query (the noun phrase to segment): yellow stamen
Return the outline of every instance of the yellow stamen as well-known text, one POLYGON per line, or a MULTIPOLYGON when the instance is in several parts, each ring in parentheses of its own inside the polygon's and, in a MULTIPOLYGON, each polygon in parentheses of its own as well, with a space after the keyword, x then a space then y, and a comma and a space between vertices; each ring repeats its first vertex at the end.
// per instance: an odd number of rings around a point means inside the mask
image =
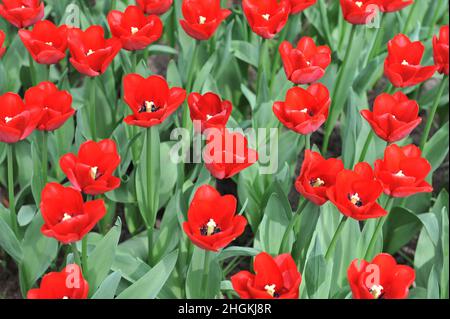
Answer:
POLYGON ((213 234, 217 225, 213 219, 210 219, 208 223, 206 224, 207 228, 207 235, 209 236, 213 234))
POLYGON ((91 178, 95 180, 97 176, 98 168, 99 167, 94 166, 96 167, 91 167, 90 172, 90 174, 91 178))
POLYGON ((373 285, 369 290, 369 291, 373 296, 376 299, 378 299, 382 294, 384 288, 380 285, 373 285))
POLYGON ((270 285, 266 285, 264 288, 269 295, 273 297, 274 297, 275 293, 275 291, 276 285, 274 284, 270 285))

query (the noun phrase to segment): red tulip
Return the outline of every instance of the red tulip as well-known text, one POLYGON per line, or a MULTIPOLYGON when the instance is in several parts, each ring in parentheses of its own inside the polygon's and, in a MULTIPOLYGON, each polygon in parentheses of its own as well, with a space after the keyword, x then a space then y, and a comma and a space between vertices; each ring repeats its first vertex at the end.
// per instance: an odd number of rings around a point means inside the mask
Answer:
POLYGON ((363 162, 356 165, 353 171, 345 169, 338 173, 336 179, 335 184, 326 190, 328 199, 338 208, 340 212, 346 216, 359 220, 363 220, 371 218, 377 218, 388 214, 376 201, 383 191, 382 183, 375 179, 373 171, 369 164, 363 162))
POLYGON ((366 24, 372 21, 374 17, 375 17, 377 13, 378 3, 379 0, 361 0, 357 1, 353 0, 340 0, 341 7, 344 18, 346 21, 352 24, 366 24))
POLYGON ((76 264, 69 264, 60 272, 52 272, 47 274, 43 277, 39 288, 29 290, 27 296, 28 299, 87 299, 89 290, 89 284, 83 277, 80 267, 76 264))
POLYGON ((378 7, 379 5, 381 11, 384 12, 393 12, 401 10, 406 7, 414 3, 414 0, 378 0, 378 7))
POLYGON ((161 15, 168 11, 170 8, 173 2, 173 0, 136 0, 136 2, 137 6, 147 14, 150 14, 161 15))
POLYGON ((100 221, 106 213, 106 208, 103 200, 94 200, 83 203, 83 198, 81 193, 71 187, 65 187, 57 183, 49 183, 43 188, 40 207, 44 222, 41 231, 45 236, 54 238, 64 244, 67 244, 79 241, 89 232, 94 228, 98 221, 100 221))
POLYGON ((411 42, 409 38, 403 34, 399 34, 388 42, 388 54, 384 64, 384 72, 387 77, 395 87, 402 87, 413 86, 425 81, 431 77, 432 77, 436 70, 436 66, 428 66, 422 67, 420 64, 424 51, 424 45, 419 41, 411 42))
POLYGON ((44 3, 40 0, 0 0, 0 15, 6 20, 18 28, 25 28, 34 24, 40 20, 44 17, 44 3))
POLYGON ((421 119, 418 115, 419 111, 419 107, 416 101, 408 99, 406 95, 400 91, 399 91, 392 95, 385 93, 383 93, 376 98, 374 103, 373 112, 366 110, 362 110, 360 113, 367 121, 371 126, 374 132, 382 139, 390 143, 401 140, 406 137, 421 123, 421 119))
POLYGON ((291 14, 295 14, 299 13, 303 11, 309 7, 313 5, 318 1, 316 0, 290 0, 291 6, 291 14))
POLYGON ((120 186, 120 179, 112 175, 120 162, 120 157, 117 151, 116 144, 113 140, 106 139, 99 142, 87 141, 80 145, 78 155, 71 153, 66 154, 61 157, 60 162, 61 169, 65 174, 76 190, 81 191, 86 194, 95 195, 102 194, 117 188, 120 186))
POLYGON ((257 0, 243 0, 242 3, 244 13, 253 32, 264 38, 269 39, 273 38, 278 33, 281 31, 287 22, 291 9, 290 0, 267 0, 263 1, 257 0))
POLYGON ((67 42, 67 36, 68 28, 64 25, 58 27, 48 20, 38 21, 32 31, 23 29, 19 30, 19 35, 23 43, 35 61, 41 64, 56 64, 66 56, 67 42))
POLYGON ((227 18, 231 13, 231 11, 227 9, 221 9, 220 4, 220 0, 183 0, 182 5, 182 12, 185 20, 180 20, 180 23, 185 32, 190 36, 198 40, 208 40, 214 33, 223 20, 227 18))
POLYGON ((254 266, 255 274, 245 271, 241 271, 231 277, 231 281, 234 289, 242 299, 298 299, 299 293, 299 288, 302 278, 292 257, 290 254, 282 254, 274 258, 263 251, 255 257, 254 266))
POLYGON ((4 54, 6 50, 6 48, 4 46, 6 36, 4 32, 1 29, 0 32, 0 57, 1 59, 4 54))
POLYGON ((237 199, 232 195, 227 195, 221 196, 219 192, 210 185, 204 185, 198 188, 193 198, 188 211, 187 221, 183 223, 183 229, 186 234, 194 244, 203 249, 213 251, 217 251, 225 247, 242 234, 247 224, 246 219, 242 216, 236 215, 237 199))
POLYGON ((402 147, 392 144, 385 148, 384 159, 376 160, 374 164, 375 168, 375 175, 378 180, 382 182, 384 191, 388 195, 395 197, 405 197, 422 192, 431 192, 434 188, 425 180, 431 169, 431 165, 425 158, 421 157, 421 152, 419 148, 412 144, 402 147))
POLYGON ((124 79, 124 99, 133 112, 133 114, 126 117, 124 120, 127 124, 143 127, 149 127, 160 124, 175 111, 184 102, 186 95, 185 90, 177 87, 169 88, 167 82, 163 77, 154 75, 147 78, 146 79, 137 74, 128 74, 124 79))
POLYGON ((20 96, 14 93, 9 92, 0 96, 0 142, 11 143, 15 143, 28 137, 36 127, 38 121, 39 121, 41 114, 35 110, 27 110, 20 96))
POLYGON ((293 48, 291 44, 287 41, 283 41, 279 47, 279 51, 282 59, 285 72, 288 79, 295 84, 306 84, 314 82, 322 78, 325 73, 325 70, 331 62, 331 49, 327 46, 316 46, 313 39, 309 37, 302 37, 298 43, 296 48, 293 48))
POLYGON ((305 152, 304 159, 299 176, 298 177, 295 182, 295 189, 303 196, 317 205, 322 205, 328 201, 327 193, 326 190, 335 184, 337 174, 343 170, 344 168, 343 162, 339 159, 334 158, 326 159, 321 156, 318 152, 311 151, 307 149, 305 152))
POLYGON ((119 38, 121 41, 123 48, 130 51, 139 50, 143 50, 152 43, 156 41, 161 37, 163 29, 163 24, 158 16, 154 15, 145 16, 143 12, 136 6, 128 6, 124 13, 116 10, 109 12, 107 19, 113 36, 119 38))
POLYGON ((226 129, 224 130, 210 129, 205 131, 205 135, 207 136, 207 143, 203 155, 205 166, 211 174, 218 179, 224 179, 232 177, 239 172, 255 163, 258 159, 258 154, 255 150, 248 148, 248 142, 245 136, 237 132, 231 133, 226 129))
POLYGON ((25 103, 27 109, 35 109, 42 114, 37 126, 38 130, 52 131, 57 129, 63 125, 75 112, 71 105, 72 105, 72 96, 66 91, 62 90, 60 91, 52 82, 43 82, 38 85, 29 89, 25 93, 25 103))
POLYGON ((94 25, 83 31, 77 28, 70 29, 68 35, 68 44, 71 55, 70 61, 75 68, 81 73, 93 77, 104 73, 111 62, 121 49, 121 42, 118 38, 104 39, 104 31, 102 27, 94 25))
POLYGON ((210 92, 203 94, 195 93, 191 93, 188 98, 188 103, 190 111, 190 116, 193 121, 201 121, 201 129, 202 133, 205 129, 212 128, 221 128, 225 127, 232 111, 232 105, 230 101, 221 99, 217 94, 210 92))
POLYGON ((317 130, 327 119, 329 107, 331 102, 328 89, 323 85, 319 83, 310 85, 306 90, 300 87, 294 87, 288 90, 286 96, 285 101, 276 101, 273 106, 273 111, 277 118, 288 128, 300 134, 309 134, 317 130))
POLYGON ((434 60, 435 64, 438 68, 438 72, 442 74, 449 75, 449 24, 441 27, 439 35, 439 38, 436 36, 433 37, 433 48, 434 60))
POLYGON ((347 275, 354 299, 406 299, 409 292, 409 288, 413 283, 415 279, 415 272, 413 268, 405 265, 398 265, 395 259, 390 255, 386 253, 380 253, 370 263, 364 260, 359 263, 358 259, 353 260, 347 271, 347 275))

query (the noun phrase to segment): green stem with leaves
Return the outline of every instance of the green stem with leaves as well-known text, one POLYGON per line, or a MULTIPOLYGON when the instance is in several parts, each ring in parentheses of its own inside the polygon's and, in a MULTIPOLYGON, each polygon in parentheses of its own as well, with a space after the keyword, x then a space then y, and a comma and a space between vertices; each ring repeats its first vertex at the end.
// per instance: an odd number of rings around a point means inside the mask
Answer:
POLYGON ((32 86, 37 85, 36 71, 35 68, 34 61, 30 53, 29 56, 29 64, 30 70, 31 84, 32 86))
POLYGON ((332 105, 330 109, 328 120, 325 126, 325 133, 322 148, 322 153, 324 156, 327 151, 330 137, 339 114, 336 115, 334 114, 336 106, 334 103, 336 102, 336 95, 342 88, 343 83, 342 79, 347 71, 348 67, 351 63, 355 63, 355 61, 350 61, 350 56, 353 50, 353 46, 356 42, 355 38, 357 31, 357 27, 351 24, 351 30, 348 44, 344 59, 337 78, 336 82, 336 86, 333 90, 332 105))
POLYGON ((364 256, 364 260, 368 260, 368 259, 372 254, 378 238, 381 232, 390 210, 393 202, 393 197, 389 197, 385 206, 387 213, 386 215, 378 219, 378 221, 374 232, 369 243, 368 247, 364 256))
POLYGON ((359 158, 358 162, 363 162, 367 154, 367 152, 368 150, 374 135, 372 128, 369 132, 362 150, 359 158))
POLYGON ((448 77, 444 76, 439 86, 438 91, 435 97, 434 101, 430 110, 429 109, 426 125, 424 131, 421 138, 420 145, 420 149, 423 150, 425 145, 428 140, 428 137, 430 133, 431 127, 433 123, 435 115, 445 88, 448 81, 448 77))
POLYGON ((91 135, 93 141, 96 141, 97 138, 96 133, 96 77, 91 77, 90 80, 90 86, 89 111, 89 121, 90 125, 91 135))
POLYGON ((204 294, 205 298, 208 298, 208 280, 210 265, 210 258, 211 252, 207 250, 205 250, 204 261, 204 266, 202 282, 201 288, 202 286, 202 291, 204 294))
POLYGON ((82 258, 81 256, 82 264, 83 273, 86 277, 88 273, 88 265, 87 242, 87 235, 85 235, 82 239, 82 258))
POLYGON ((13 144, 7 144, 7 160, 8 190, 9 200, 10 220, 11 226, 13 231, 16 236, 18 235, 18 229, 17 218, 15 208, 14 184, 14 180, 13 157, 13 144))
POLYGON ((48 178, 47 179, 48 161, 48 132, 46 131, 42 131, 42 164, 42 179, 44 186, 47 182, 48 178))
POLYGON ((345 216, 343 217, 342 217, 338 226, 333 236, 325 254, 325 260, 329 260, 329 259, 334 251, 341 233, 348 218, 345 216))
POLYGON ((74 254, 74 259, 75 263, 81 267, 82 267, 82 265, 80 255, 76 245, 76 243, 72 243, 71 245, 73 256, 74 254))

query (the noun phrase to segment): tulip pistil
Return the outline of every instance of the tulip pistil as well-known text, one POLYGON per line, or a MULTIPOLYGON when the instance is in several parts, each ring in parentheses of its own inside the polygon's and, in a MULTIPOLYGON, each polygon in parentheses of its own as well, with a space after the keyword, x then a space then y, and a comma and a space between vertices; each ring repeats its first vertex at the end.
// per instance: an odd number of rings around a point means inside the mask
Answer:
POLYGON ((264 288, 269 295, 276 298, 280 296, 279 295, 276 291, 276 285, 274 284, 270 284, 272 285, 266 285, 264 288))
POLYGON ((399 177, 404 177, 405 176, 402 170, 400 170, 395 174, 393 175, 399 177))
POLYGON ((403 60, 401 64, 406 66, 409 65, 408 61, 404 60, 403 60))
POLYGON ((12 120, 12 117, 5 117, 4 119, 6 124, 7 123, 12 120))
POLYGON ((361 207, 363 204, 360 198, 358 193, 355 193, 351 195, 349 194, 348 193, 348 198, 352 204, 358 207, 361 207))
POLYGON ((202 16, 199 16, 199 24, 205 24, 206 20, 207 20, 206 17, 202 16))
POLYGON ((90 171, 90 175, 92 179, 96 180, 98 177, 98 168, 96 165, 95 167, 91 167, 90 171))
POLYGON ((324 185, 325 185, 325 181, 318 177, 319 178, 313 179, 310 180, 310 185, 313 187, 320 187, 324 185))
POLYGON ((133 35, 139 31, 140 30, 136 27, 131 27, 131 34, 133 34, 133 35))
POLYGON ((46 45, 53 46, 53 42, 49 41, 50 42, 45 42, 46 45))
POLYGON ((140 113, 149 112, 149 113, 158 111, 159 110, 159 106, 158 108, 153 101, 145 101, 141 107, 138 111, 140 113))
POLYGON ((64 213, 62 220, 63 221, 65 221, 71 219, 72 217, 70 214, 66 213, 64 213))
POLYGON ((89 56, 93 54, 95 52, 91 49, 89 49, 86 55, 89 56))
POLYGON ((378 299, 382 297, 384 293, 383 290, 385 289, 380 285, 373 285, 370 289, 369 287, 369 292, 372 294, 375 299, 378 299))
POLYGON ((363 3, 364 2, 359 1, 356 1, 355 3, 360 9, 362 7, 363 3))
POLYGON ((217 225, 215 221, 211 218, 207 223, 200 228, 200 231, 201 235, 206 236, 210 236, 218 233, 222 231, 221 230, 217 225))
POLYGON ((264 14, 262 15, 263 19, 266 19, 264 20, 269 21, 270 17, 270 14, 264 14))

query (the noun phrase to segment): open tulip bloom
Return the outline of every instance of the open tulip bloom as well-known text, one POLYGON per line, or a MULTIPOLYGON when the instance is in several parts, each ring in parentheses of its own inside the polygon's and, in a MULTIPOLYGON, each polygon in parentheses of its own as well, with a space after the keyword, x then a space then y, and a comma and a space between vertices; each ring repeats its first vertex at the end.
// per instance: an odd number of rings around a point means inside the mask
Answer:
POLYGON ((155 299, 152 310, 164 305, 160 299, 170 299, 179 307, 164 307, 162 316, 213 317, 218 309, 208 304, 197 306, 179 299, 222 299, 230 317, 283 317, 277 310, 292 306, 294 312, 304 308, 285 299, 364 299, 375 306, 380 317, 386 314, 375 299, 448 299, 449 169, 449 50, 448 1, 421 0, 0 0, 0 299, 20 296, 29 299, 155 299), (242 304, 234 299, 266 299, 242 304))

